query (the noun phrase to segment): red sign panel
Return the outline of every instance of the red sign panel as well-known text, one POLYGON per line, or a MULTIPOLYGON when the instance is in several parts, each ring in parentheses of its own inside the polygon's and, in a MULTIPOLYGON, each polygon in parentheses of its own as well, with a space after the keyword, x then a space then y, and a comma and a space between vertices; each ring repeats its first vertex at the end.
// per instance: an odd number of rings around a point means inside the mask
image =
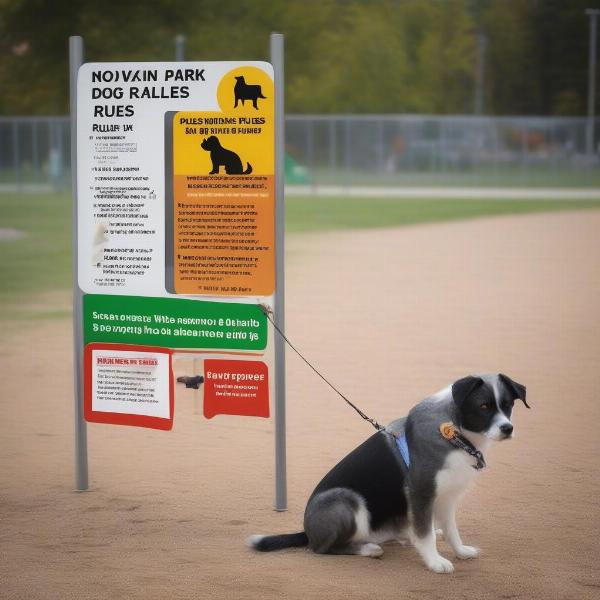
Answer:
POLYGON ((268 369, 267 365, 260 361, 207 359, 204 363, 204 415, 207 419, 219 414, 269 417, 269 392, 268 369))

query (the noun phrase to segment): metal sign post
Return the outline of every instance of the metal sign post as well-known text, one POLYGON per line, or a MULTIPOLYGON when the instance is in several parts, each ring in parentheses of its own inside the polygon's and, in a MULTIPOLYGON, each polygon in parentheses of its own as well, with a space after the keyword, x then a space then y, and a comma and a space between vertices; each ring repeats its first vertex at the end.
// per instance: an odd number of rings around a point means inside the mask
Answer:
POLYGON ((178 34, 175 38, 175 61, 181 62, 185 60, 185 45, 186 37, 182 34, 178 34))
POLYGON ((584 12, 590 19, 589 57, 588 98, 588 110, 586 130, 586 153, 591 157, 594 153, 594 126, 595 104, 595 85, 597 41, 597 19, 600 14, 600 9, 589 9, 584 12))
MULTIPOLYGON (((284 35, 273 32, 270 37, 270 57, 274 72, 275 94, 275 197, 276 229, 276 280, 274 322, 281 331, 285 331, 285 280, 284 269, 285 249, 284 244, 285 216, 284 177, 285 171, 284 90, 284 35)), ((285 345, 281 336, 275 336, 275 472, 276 478, 275 501, 275 511, 285 511, 287 507, 286 457, 285 384, 285 345)))
POLYGON ((72 188, 73 205, 72 210, 73 262, 73 322, 74 344, 74 373, 75 443, 75 474, 76 490, 85 491, 88 487, 87 428, 83 413, 83 351, 82 314, 82 293, 78 284, 78 232, 77 169, 77 79, 79 67, 83 64, 84 45, 82 36, 70 36, 69 41, 70 87, 71 153, 72 188))

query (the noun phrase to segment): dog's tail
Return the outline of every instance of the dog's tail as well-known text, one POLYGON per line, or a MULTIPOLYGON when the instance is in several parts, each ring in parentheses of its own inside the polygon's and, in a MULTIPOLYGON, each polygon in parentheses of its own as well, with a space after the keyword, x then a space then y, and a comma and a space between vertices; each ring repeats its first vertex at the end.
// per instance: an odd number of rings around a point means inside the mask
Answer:
POLYGON ((264 99, 268 98, 266 97, 262 94, 262 90, 261 89, 259 93, 260 95, 256 97, 264 99))
POLYGON ((252 172, 252 167, 250 163, 247 163, 247 169, 242 173, 245 175, 251 174, 252 172))
POLYGON ((299 532, 297 533, 267 536, 261 535, 253 535, 248 538, 247 543, 249 547, 262 552, 267 552, 290 548, 306 547, 308 544, 308 538, 305 532, 299 532))

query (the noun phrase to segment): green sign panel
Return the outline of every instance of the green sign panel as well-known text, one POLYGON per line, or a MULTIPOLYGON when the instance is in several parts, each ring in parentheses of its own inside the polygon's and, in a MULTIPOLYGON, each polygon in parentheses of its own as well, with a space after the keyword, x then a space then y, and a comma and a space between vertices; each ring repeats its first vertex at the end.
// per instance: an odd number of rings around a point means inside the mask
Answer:
POLYGON ((267 343, 267 320, 260 307, 254 304, 216 302, 169 298, 88 294, 83 296, 84 328, 84 343, 99 342, 107 343, 158 346, 168 348, 250 350, 265 350, 267 343))

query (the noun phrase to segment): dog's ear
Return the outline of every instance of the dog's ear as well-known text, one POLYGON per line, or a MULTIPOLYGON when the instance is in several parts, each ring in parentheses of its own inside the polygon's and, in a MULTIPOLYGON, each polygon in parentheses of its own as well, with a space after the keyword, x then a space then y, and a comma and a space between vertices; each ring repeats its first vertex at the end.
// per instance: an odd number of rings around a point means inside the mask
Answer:
POLYGON ((504 384, 512 394, 513 400, 518 399, 522 400, 526 407, 530 408, 526 400, 526 387, 520 383, 516 382, 506 375, 501 373, 500 372, 499 378, 504 384))
POLYGON ((458 380, 452 385, 452 395, 455 403, 459 408, 469 395, 483 384, 483 380, 479 377, 473 376, 468 376, 458 380))

